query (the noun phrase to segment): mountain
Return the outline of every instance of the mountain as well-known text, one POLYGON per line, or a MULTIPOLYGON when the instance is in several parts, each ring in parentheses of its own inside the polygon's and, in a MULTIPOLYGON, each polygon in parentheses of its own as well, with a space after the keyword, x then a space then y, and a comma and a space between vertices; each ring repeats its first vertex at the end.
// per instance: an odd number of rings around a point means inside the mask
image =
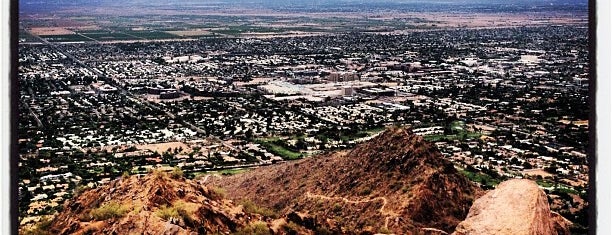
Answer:
POLYGON ((392 127, 367 142, 358 145, 352 150, 321 155, 299 161, 259 168, 242 174, 224 178, 214 178, 203 183, 226 189, 230 198, 237 200, 249 200, 284 214, 299 213, 311 221, 310 227, 323 228, 328 231, 346 233, 372 232, 419 233, 426 231, 452 232, 457 224, 464 219, 475 198, 482 193, 480 189, 457 171, 451 162, 447 161, 435 147, 407 129, 392 127))
MULTIPOLYGON (((217 0, 213 1, 191 0, 174 1, 158 0, 138 0, 130 1, 104 0, 19 0, 20 11, 27 14, 40 13, 56 13, 66 10, 85 8, 86 9, 111 9, 116 11, 121 9, 176 10, 183 11, 187 9, 205 9, 213 6, 222 9, 267 9, 280 11, 317 12, 368 12, 372 10, 394 10, 414 12, 472 12, 476 11, 491 12, 527 12, 532 14, 534 10, 541 11, 586 11, 588 6, 588 0, 217 0)), ((149 11, 135 12, 135 14, 149 14, 149 11)), ((109 11, 110 16, 117 12, 109 11)))
POLYGON ((64 208, 50 223, 32 230, 22 229, 23 234, 371 234, 379 233, 412 234, 515 234, 568 234, 571 223, 559 215, 550 211, 546 195, 533 181, 514 179, 502 183, 494 190, 485 193, 456 170, 453 164, 443 158, 436 148, 407 129, 395 127, 388 129, 376 137, 349 150, 321 155, 297 161, 259 168, 237 175, 226 177, 209 175, 193 180, 183 178, 180 170, 165 172, 158 170, 144 176, 124 176, 105 185, 78 193, 74 198, 65 202, 64 208))
POLYGON ((454 235, 505 234, 511 235, 530 234, 546 235, 561 234, 570 234, 569 227, 571 223, 559 215, 550 211, 548 201, 546 195, 538 186, 535 182, 523 179, 515 179, 503 182, 495 189, 475 201, 466 219, 458 225, 454 235))
POLYGON ((269 233, 273 220, 268 217, 253 213, 245 212, 243 205, 236 205, 230 200, 225 199, 224 192, 218 189, 203 187, 195 182, 168 173, 158 171, 142 177, 134 176, 117 179, 104 186, 88 190, 68 201, 64 205, 64 210, 52 220, 47 230, 51 234, 223 234, 236 233, 249 234, 256 230, 269 233))

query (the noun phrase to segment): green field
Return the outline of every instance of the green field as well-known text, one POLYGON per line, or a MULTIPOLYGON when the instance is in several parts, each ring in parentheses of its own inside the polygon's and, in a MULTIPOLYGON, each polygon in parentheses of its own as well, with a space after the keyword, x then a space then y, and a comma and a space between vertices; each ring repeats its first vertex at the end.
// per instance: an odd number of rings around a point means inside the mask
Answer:
POLYGON ((380 128, 375 128, 357 131, 359 132, 352 134, 349 133, 345 134, 344 133, 340 135, 340 139, 344 141, 348 141, 355 140, 357 139, 366 137, 371 136, 385 130, 385 127, 378 127, 380 128))
POLYGON ((460 170, 460 173, 467 177, 470 181, 476 182, 487 186, 494 187, 498 185, 501 181, 500 179, 496 179, 486 174, 479 172, 473 172, 465 170, 460 170))
POLYGON ((540 186, 546 188, 552 188, 552 191, 558 193, 564 193, 569 194, 582 195, 583 193, 577 190, 573 189, 571 187, 564 184, 555 183, 547 180, 536 180, 536 183, 540 186))
POLYGON ((555 184, 552 182, 544 180, 536 180, 536 183, 540 186, 547 188, 553 187, 555 184))
POLYGON ((159 31, 125 31, 124 33, 138 37, 149 39, 170 39, 181 38, 181 36, 159 31))
POLYGON ((552 191, 559 194, 559 193, 570 194, 579 195, 583 195, 583 193, 576 190, 570 188, 566 186, 561 185, 557 185, 552 191))
POLYGON ((304 157, 304 154, 289 149, 279 144, 280 139, 277 137, 273 137, 271 138, 261 139, 257 139, 255 142, 262 145, 267 151, 274 154, 279 156, 285 160, 294 160, 299 159, 304 157))
POLYGON ((462 121, 454 121, 449 125, 450 131, 451 129, 452 134, 443 135, 445 134, 428 135, 424 136, 424 139, 431 142, 460 140, 462 141, 468 139, 474 139, 482 137, 481 133, 468 131, 466 128, 466 124, 462 121))
POLYGON ((95 39, 93 40, 104 41, 127 40, 137 40, 141 38, 139 38, 116 32, 107 32, 103 33, 84 33, 82 34, 86 36, 95 39))
POLYGON ((99 29, 95 30, 81 30, 75 31, 75 32, 83 34, 101 34, 110 33, 110 31, 108 30, 102 29, 99 29))

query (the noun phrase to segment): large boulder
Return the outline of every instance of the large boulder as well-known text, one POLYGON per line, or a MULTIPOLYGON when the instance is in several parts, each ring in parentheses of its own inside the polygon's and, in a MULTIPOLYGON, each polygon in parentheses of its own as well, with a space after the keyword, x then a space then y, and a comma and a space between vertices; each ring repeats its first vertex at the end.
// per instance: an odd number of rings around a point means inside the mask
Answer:
POLYGON ((568 221, 557 214, 551 212, 549 206, 546 194, 540 189, 536 183, 530 180, 522 179, 513 179, 501 183, 496 189, 489 192, 475 201, 470 210, 466 219, 457 226, 453 234, 458 235, 490 234, 505 235, 503 234, 519 235, 523 234, 528 235, 570 234, 568 221))

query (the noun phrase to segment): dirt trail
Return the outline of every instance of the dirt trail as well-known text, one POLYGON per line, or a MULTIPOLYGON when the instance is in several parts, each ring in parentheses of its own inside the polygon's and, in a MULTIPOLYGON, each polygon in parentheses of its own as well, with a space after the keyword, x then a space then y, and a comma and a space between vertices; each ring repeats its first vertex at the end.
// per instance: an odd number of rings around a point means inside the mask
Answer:
POLYGON ((220 175, 216 174, 208 174, 199 182, 202 184, 206 183, 207 180, 212 176, 218 177, 219 178, 223 178, 220 175))
POLYGON ((340 200, 346 203, 353 204, 365 203, 372 202, 377 200, 381 200, 384 204, 378 210, 383 216, 387 216, 385 218, 385 222, 384 227, 388 229, 389 220, 393 217, 397 217, 400 215, 394 211, 389 211, 385 210, 385 208, 388 202, 387 198, 383 197, 377 197, 368 199, 356 200, 350 200, 344 197, 330 197, 325 195, 313 194, 309 191, 305 194, 307 198, 317 198, 327 200, 340 200))

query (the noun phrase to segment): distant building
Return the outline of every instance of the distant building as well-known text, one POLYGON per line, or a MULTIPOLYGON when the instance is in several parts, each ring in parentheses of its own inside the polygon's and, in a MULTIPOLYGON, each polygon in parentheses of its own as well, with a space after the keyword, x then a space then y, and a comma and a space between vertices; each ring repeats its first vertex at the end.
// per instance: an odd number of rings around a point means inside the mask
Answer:
POLYGON ((67 173, 55 175, 48 175, 40 177, 40 181, 44 181, 55 180, 62 178, 69 178, 73 176, 73 174, 69 172, 67 173))
POLYGON ((72 93, 69 91, 54 91, 50 93, 52 94, 50 95, 57 96, 68 96, 72 93))
POLYGON ((98 93, 106 94, 110 93, 114 93, 118 91, 118 89, 117 88, 107 84, 105 84, 98 87, 97 88, 98 93))
POLYGON ((327 79, 328 81, 337 82, 352 81, 359 80, 359 75, 355 72, 331 72, 327 77, 327 79))
POLYGON ((469 67, 474 67, 479 65, 478 59, 476 58, 467 58, 465 59, 460 61, 460 64, 464 64, 462 65, 469 67))
POLYGON ((191 63, 195 63, 204 59, 202 56, 198 55, 193 55, 189 56, 182 56, 174 57, 166 56, 161 58, 165 61, 165 62, 170 64, 173 63, 187 63, 185 62, 191 63))
POLYGON ((352 96, 354 93, 354 89, 352 87, 346 86, 342 88, 342 95, 345 96, 352 96))
POLYGON ((178 98, 180 97, 180 93, 177 91, 163 91, 165 92, 161 92, 159 96, 160 99, 171 99, 178 98))
POLYGON ((158 95, 162 93, 166 93, 177 92, 177 90, 176 89, 161 87, 163 86, 158 86, 156 87, 146 87, 147 93, 150 94, 158 94, 158 95))
POLYGON ((393 96, 395 95, 395 91, 391 89, 371 88, 365 88, 367 89, 362 89, 362 92, 369 95, 380 96, 393 96))

